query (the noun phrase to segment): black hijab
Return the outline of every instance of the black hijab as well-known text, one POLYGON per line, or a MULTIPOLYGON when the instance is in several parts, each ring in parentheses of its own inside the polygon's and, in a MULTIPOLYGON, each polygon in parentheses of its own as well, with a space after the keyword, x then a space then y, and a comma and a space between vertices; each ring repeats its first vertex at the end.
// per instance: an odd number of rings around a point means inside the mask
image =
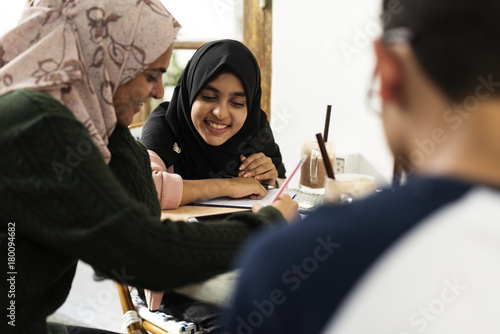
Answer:
POLYGON ((279 148, 275 141, 265 113, 261 109, 261 86, 260 71, 257 61, 249 49, 240 42, 232 40, 221 40, 208 43, 199 48, 188 63, 177 84, 170 102, 164 102, 153 111, 144 125, 141 141, 147 148, 156 152, 162 159, 167 167, 175 164, 175 171, 185 179, 199 179, 238 176, 241 155, 249 156, 255 153, 261 152, 272 159, 280 178, 285 178, 285 169, 279 148), (248 111, 243 127, 232 137, 223 144, 218 146, 212 146, 206 143, 196 130, 191 119, 191 107, 199 92, 211 81, 222 72, 230 72, 237 76, 242 82, 246 94, 248 111))

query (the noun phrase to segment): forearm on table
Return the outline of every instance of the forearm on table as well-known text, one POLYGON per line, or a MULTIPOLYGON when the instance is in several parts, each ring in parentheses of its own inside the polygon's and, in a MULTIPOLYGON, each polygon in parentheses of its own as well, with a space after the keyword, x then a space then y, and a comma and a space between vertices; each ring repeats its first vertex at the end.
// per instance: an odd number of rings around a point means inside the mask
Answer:
POLYGON ((198 201, 219 197, 226 196, 229 194, 228 190, 230 185, 227 179, 204 179, 202 180, 183 180, 183 189, 182 196, 181 205, 192 203, 198 201))
MULTIPOLYGON (((234 188, 236 185, 230 181, 235 179, 226 179, 222 178, 220 179, 187 180, 183 180, 183 190, 182 194, 181 205, 189 204, 198 201, 206 200, 208 199, 226 196, 231 196, 234 192, 234 188)), ((275 184, 278 188, 281 187, 286 179, 277 179, 275 184)))

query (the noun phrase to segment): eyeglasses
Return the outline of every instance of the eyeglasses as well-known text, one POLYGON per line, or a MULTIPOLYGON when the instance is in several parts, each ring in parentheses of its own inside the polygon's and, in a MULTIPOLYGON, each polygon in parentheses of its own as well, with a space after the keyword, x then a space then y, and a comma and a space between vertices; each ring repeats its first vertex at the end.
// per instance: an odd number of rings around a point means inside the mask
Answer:
MULTIPOLYGON (((380 79, 378 71, 378 68, 375 68, 367 95, 367 102, 368 108, 376 114, 380 115, 382 111, 382 100, 380 94, 380 79)), ((384 32, 381 38, 382 42, 387 45, 391 44, 400 43, 411 43, 414 39, 414 34, 408 28, 402 27, 390 29, 384 32)))
POLYGON ((382 111, 382 100, 380 94, 381 94, 380 89, 380 78, 378 74, 378 68, 375 68, 373 75, 371 80, 370 87, 367 94, 366 101, 369 110, 378 115, 381 115, 382 111))
POLYGON ((381 39, 385 44, 406 43, 411 43, 415 40, 415 36, 411 30, 405 27, 397 27, 399 28, 395 28, 389 29, 383 33, 381 39))

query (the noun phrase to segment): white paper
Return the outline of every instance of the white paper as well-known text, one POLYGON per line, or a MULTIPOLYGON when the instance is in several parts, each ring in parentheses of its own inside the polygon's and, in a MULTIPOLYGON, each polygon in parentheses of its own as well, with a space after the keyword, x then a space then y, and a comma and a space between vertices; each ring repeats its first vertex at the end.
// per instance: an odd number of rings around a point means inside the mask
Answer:
POLYGON ((272 189, 267 191, 267 195, 261 199, 251 199, 247 197, 243 198, 236 199, 228 197, 221 197, 192 203, 195 205, 212 206, 228 207, 245 208, 251 208, 255 203, 259 203, 265 206, 269 205, 272 203, 279 193, 280 189, 272 189))

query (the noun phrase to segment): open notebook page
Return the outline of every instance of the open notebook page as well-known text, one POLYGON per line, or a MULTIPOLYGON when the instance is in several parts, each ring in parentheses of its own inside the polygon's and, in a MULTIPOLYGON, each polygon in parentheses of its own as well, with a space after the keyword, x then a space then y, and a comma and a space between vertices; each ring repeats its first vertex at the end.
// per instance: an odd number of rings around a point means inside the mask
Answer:
MULTIPOLYGON (((234 207, 239 208, 251 208, 255 203, 259 203, 265 206, 270 205, 274 200, 279 193, 279 189, 272 189, 268 190, 267 194, 264 198, 257 200, 248 198, 248 197, 243 198, 235 199, 228 197, 222 197, 201 201, 192 203, 194 204, 192 205, 211 206, 234 207)), ((291 193, 290 196, 294 197, 291 193)))

